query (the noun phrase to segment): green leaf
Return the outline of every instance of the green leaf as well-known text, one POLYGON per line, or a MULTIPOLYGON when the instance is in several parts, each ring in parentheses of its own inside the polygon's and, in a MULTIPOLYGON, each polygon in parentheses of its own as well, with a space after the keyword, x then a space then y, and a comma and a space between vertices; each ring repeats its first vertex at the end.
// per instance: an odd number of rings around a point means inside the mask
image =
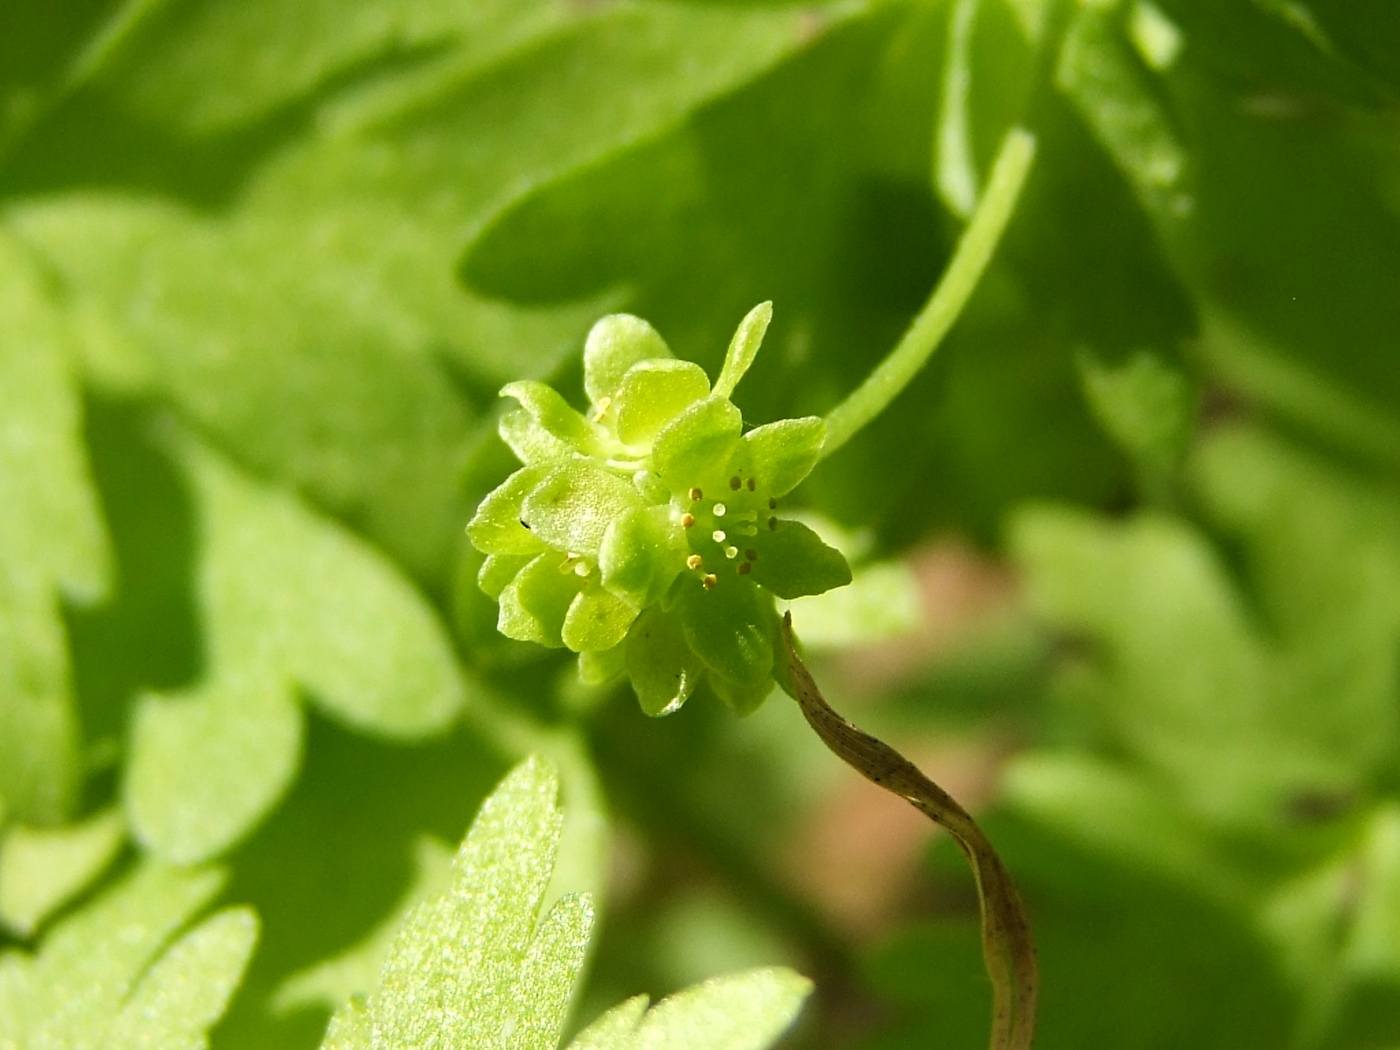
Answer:
POLYGON ((681 568, 679 553, 684 550, 684 541, 671 517, 669 505, 631 509, 610 523, 605 533, 599 555, 599 565, 604 585, 640 608, 646 608, 662 599, 681 568))
POLYGON ((545 478, 546 471, 538 466, 527 466, 515 472, 483 499, 466 528, 469 537, 476 548, 486 554, 519 556, 535 554, 545 549, 545 543, 521 522, 524 498, 545 478))
POLYGON ((543 910, 563 818, 556 802, 558 783, 555 775, 541 760, 533 759, 519 766, 486 801, 453 863, 452 885, 445 896, 414 909, 401 928, 379 981, 361 1011, 342 1012, 334 1028, 335 1046, 368 1048, 371 1044, 384 1050, 435 1047, 517 1047, 521 1050, 553 1050, 559 1039, 572 986, 580 972, 593 916, 586 895, 567 895, 543 910))
POLYGON ((123 794, 135 837, 148 848, 176 863, 195 863, 217 855, 243 838, 269 813, 295 778, 302 760, 304 716, 289 684, 267 670, 261 676, 219 666, 215 677, 197 689, 176 695, 149 695, 140 699, 133 714, 130 749, 123 775, 123 794))
POLYGON ((255 825, 286 789, 299 765, 302 717, 295 686, 330 716, 355 729, 400 740, 419 740, 448 728, 467 691, 444 631, 424 601, 385 559, 345 530, 305 508, 289 494, 255 483, 189 438, 171 442, 194 490, 199 516, 198 600, 206 634, 206 672, 202 681, 184 692, 147 698, 137 715, 125 788, 137 838, 164 855, 188 863, 219 853, 255 825))
POLYGON ((819 460, 825 437, 825 423, 817 416, 782 420, 756 427, 744 435, 739 455, 744 458, 752 475, 758 484, 775 497, 784 496, 808 476, 819 460))
POLYGON ((703 369, 690 361, 662 360, 643 360, 631 367, 624 376, 614 399, 618 439, 630 447, 648 447, 658 432, 673 418, 690 405, 707 397, 710 392, 709 380, 703 369))
POLYGON ((628 1000, 603 1015, 570 1043, 567 1050, 765 1050, 790 1028, 812 986, 808 980, 786 969, 764 968, 711 979, 666 998, 647 1011, 645 996, 628 1000))
POLYGON ((1126 176, 1144 205, 1168 223, 1185 218, 1195 206, 1188 180, 1188 157, 1167 115, 1131 51, 1116 11, 1086 4, 1075 11, 1063 41, 1056 70, 1056 85, 1072 100, 1098 140, 1126 176))
POLYGON ((207 1030, 219 1019, 242 973, 257 935, 257 920, 247 908, 226 909, 176 939, 177 932, 217 894, 223 880, 217 871, 180 872, 146 861, 117 885, 55 926, 32 956, 13 950, 0 954, 0 1041, 16 1046, 96 1050, 150 1046, 199 1048, 207 1045, 207 1030))
POLYGON ((1078 356, 1080 377, 1086 398, 1097 420, 1112 440, 1142 469, 1161 475, 1173 470, 1185 451, 1195 420, 1194 393, 1185 376, 1149 352, 1140 351, 1118 366, 1107 365, 1086 351, 1078 356))
POLYGON ((81 409, 69 361, 69 337, 61 315, 20 247, 8 233, 0 232, 0 315, 5 319, 0 338, 0 508, 0 598, 0 799, 15 817, 38 822, 58 822, 72 809, 79 783, 79 728, 71 699, 66 635, 60 613, 60 593, 87 603, 102 596, 109 572, 107 543, 81 440, 81 409))
POLYGON ((629 314, 613 314, 600 319, 590 329, 584 345, 584 377, 585 391, 591 402, 596 405, 617 394, 625 375, 633 366, 650 359, 668 359, 673 355, 664 340, 646 320, 629 314))
POLYGON ((14 933, 27 939, 49 915, 90 886, 114 859, 123 842, 125 826, 120 812, 109 810, 73 826, 56 829, 11 825, 0 839, 0 921, 14 933))
POLYGON ((553 550, 597 557, 609 524, 627 511, 641 506, 641 500, 631 482, 589 461, 577 460, 556 465, 525 498, 521 517, 528 528, 553 550))
POLYGON ((729 398, 754 361, 772 318, 773 306, 772 301, 761 303, 752 309, 741 321, 729 345, 720 375, 715 384, 714 393, 718 396, 729 398))
POLYGON ((626 642, 626 671, 644 712, 656 716, 673 713, 689 698, 704 674, 704 665, 688 644, 677 613, 663 610, 659 605, 644 609, 630 629, 626 642))
MULTIPOLYGON (((437 358, 443 335, 402 296, 365 277, 369 265, 354 254, 355 224, 343 231, 339 217, 304 211, 295 216, 260 216, 241 210, 226 219, 206 218, 174 205, 111 195, 47 199, 15 215, 15 225, 62 277, 93 339, 128 343, 144 364, 144 389, 165 393, 186 417, 253 467, 296 485, 329 510, 351 517, 418 574, 431 575, 445 567, 467 509, 455 482, 473 433, 473 418, 437 358)), ((386 231, 367 231, 382 243, 394 243, 386 231)))
POLYGON ((1366 754, 1342 756, 1327 738, 1329 718, 1311 701, 1287 704, 1289 670, 1275 661, 1215 553, 1200 534, 1176 520, 1145 514, 1125 523, 1113 523, 1067 509, 1037 508, 1024 510, 1013 523, 1010 545, 1026 573, 1031 607, 1054 626, 1094 641, 1099 658, 1076 669, 1067 667, 1063 684, 1066 694, 1111 739, 1174 784, 1182 799, 1198 812, 1227 824, 1277 826, 1292 799, 1350 791, 1366 766, 1366 754))
POLYGON ((693 405, 674 419, 657 436, 651 453, 654 469, 674 492, 685 491, 692 487, 700 487, 725 475, 729 457, 739 442, 743 419, 738 409, 727 399, 713 396, 693 405))
POLYGON ((751 579, 780 598, 789 599, 818 594, 852 583, 852 572, 841 552, 825 544, 813 530, 800 522, 774 518, 776 528, 760 529, 754 543, 759 557, 752 562, 751 579))

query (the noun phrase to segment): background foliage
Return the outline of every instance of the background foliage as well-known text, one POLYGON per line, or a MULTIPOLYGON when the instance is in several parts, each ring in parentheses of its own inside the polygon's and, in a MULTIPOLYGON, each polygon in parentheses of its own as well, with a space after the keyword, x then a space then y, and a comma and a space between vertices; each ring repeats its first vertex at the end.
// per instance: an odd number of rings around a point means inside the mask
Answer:
MULTIPOLYGON (((829 410, 891 346, 937 280, 1003 131, 1021 121, 1039 137, 1037 165, 996 261, 943 350, 888 413, 820 467, 796 494, 857 567, 853 587, 793 608, 831 702, 910 750, 978 808, 1030 901, 1045 972, 1041 1046, 1375 1048, 1400 1044, 1400 16, 1386 0, 876 0, 799 6, 707 0, 10 0, 0 12, 0 1045, 137 1045, 313 1048, 349 996, 373 991, 406 910, 449 889, 449 856, 494 782, 530 752, 559 768, 566 814, 545 898, 591 893, 599 924, 571 1032, 630 995, 661 995, 725 970, 788 963, 817 982, 790 1045, 886 1048, 977 1045, 987 1023, 972 892, 948 844, 859 793, 779 697, 742 722, 704 695, 665 721, 647 720, 625 689, 585 689, 558 655, 500 638, 461 526, 512 463, 494 431, 496 389, 522 376, 578 388, 581 337, 596 315, 621 307, 650 318, 678 352, 715 372, 732 326, 758 300, 777 303, 768 343, 736 399, 750 422, 829 410)), ((721 993, 777 996, 790 1013, 801 982, 758 970, 721 993)), ((662 1032, 637 1003, 607 1023, 662 1032)))

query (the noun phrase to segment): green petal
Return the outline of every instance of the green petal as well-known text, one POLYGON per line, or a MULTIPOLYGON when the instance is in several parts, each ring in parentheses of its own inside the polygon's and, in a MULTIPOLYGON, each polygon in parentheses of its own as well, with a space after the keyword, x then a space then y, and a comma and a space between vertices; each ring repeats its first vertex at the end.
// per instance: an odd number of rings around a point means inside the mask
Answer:
POLYGON ((615 314, 604 317, 594 324, 587 337, 584 350, 584 383, 586 393, 592 403, 597 404, 616 393, 626 372, 639 361, 651 358, 672 358, 672 353, 662 338, 647 321, 629 314, 615 314))
POLYGON ((661 429, 688 406, 707 397, 710 392, 709 380, 703 369, 689 361, 658 359, 638 362, 625 374, 613 402, 617 414, 616 431, 619 439, 628 446, 647 446, 661 429))
POLYGON ((686 641, 708 669, 741 686, 755 686, 771 675, 773 660, 772 636, 754 587, 742 578, 725 574, 713 589, 705 589, 698 578, 683 581, 678 606, 686 641))
POLYGON ((641 506, 641 500, 631 482, 589 461, 580 459, 555 465, 525 498, 521 510, 521 518, 540 540, 555 550, 596 556, 608 524, 631 509, 641 506))
POLYGON ((501 594, 501 632, 509 637, 557 648, 563 647, 562 629, 572 602, 583 586, 583 581, 571 571, 560 571, 565 559, 558 552, 550 551, 538 556, 522 569, 501 594), (506 628, 508 606, 511 614, 510 626, 516 633, 506 628))
POLYGON ((477 581, 481 590, 491 598, 499 600, 502 592, 520 570, 533 560, 533 556, 528 554, 523 555, 493 554, 486 557, 477 574, 477 581))
POLYGON ((674 491, 682 491, 725 472, 731 453, 739 443, 743 420, 738 409, 727 399, 713 396, 690 406, 657 434, 652 453, 653 468, 674 491))
POLYGON ((611 522, 606 530, 599 554, 599 564, 604 585, 640 608, 659 602, 682 567, 681 552, 684 542, 677 525, 671 521, 671 508, 667 505, 634 509, 611 522))
POLYGON ((508 384, 500 390, 501 396, 514 398, 542 429, 574 450, 590 455, 605 455, 609 454, 598 433, 579 412, 574 409, 558 392, 546 384, 536 381, 524 380, 508 384))
POLYGON ((715 393, 728 398, 752 363, 756 356, 772 317, 772 302, 768 301, 760 304, 751 310, 740 323, 731 341, 721 373, 715 385, 715 393))
POLYGON ((524 408, 517 407, 504 413, 498 424, 498 432, 501 438, 524 464, 537 464, 577 455, 574 447, 550 433, 524 408))
POLYGON ((654 606, 640 614, 629 631, 625 646, 627 672, 643 711, 652 716, 661 716, 676 711, 692 693, 704 674, 704 665, 687 644, 678 616, 654 606))
POLYGON ((750 714, 759 708, 771 693, 775 685, 771 676, 753 685, 741 685, 731 682, 716 674, 712 674, 709 679, 711 687, 717 696, 738 715, 742 716, 750 714))
POLYGON ((775 530, 761 529, 754 542, 758 557, 752 564, 751 579, 778 597, 788 599, 821 593, 851 583, 852 575, 845 558, 839 551, 825 544, 812 529, 796 521, 777 519, 775 530))
POLYGON ((797 486, 816 466, 825 438, 825 424, 819 416, 783 420, 758 427, 744 435, 739 453, 761 489, 773 496, 783 496, 797 486))
POLYGON ((545 476, 545 471, 537 467, 524 467, 511 475, 499 486, 484 498, 466 529, 469 538, 476 549, 487 554, 526 554, 537 553, 545 548, 545 544, 521 523, 522 505, 525 497, 545 476))
POLYGON ((575 597, 568 609, 562 629, 562 640, 567 647, 576 652, 603 651, 622 643, 638 613, 638 608, 598 586, 586 588, 575 597))
POLYGON ((581 651, 578 656, 579 678, 587 685, 603 685, 615 679, 626 670, 626 644, 618 644, 610 649, 596 652, 590 651, 581 651))

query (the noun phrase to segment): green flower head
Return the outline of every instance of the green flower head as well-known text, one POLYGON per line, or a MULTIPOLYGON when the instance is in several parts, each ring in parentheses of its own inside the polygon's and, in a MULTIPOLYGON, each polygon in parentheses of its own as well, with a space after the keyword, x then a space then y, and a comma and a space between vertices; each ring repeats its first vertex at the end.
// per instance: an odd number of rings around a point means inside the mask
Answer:
POLYGON ((780 516, 780 501, 807 476, 819 458, 826 430, 820 417, 789 419, 746 430, 730 395, 756 354, 772 314, 767 302, 750 312, 739 325, 715 384, 697 364, 676 359, 658 333, 642 319, 621 313, 603 318, 590 330, 584 352, 587 413, 578 412, 550 386, 530 381, 511 383, 501 393, 519 403, 500 420, 500 435, 525 464, 483 500, 467 529, 471 542, 487 556, 478 579, 483 590, 499 602, 499 630, 508 637, 577 651, 583 678, 599 683, 626 672, 645 711, 656 716, 677 710, 707 674, 714 692, 741 713, 756 708, 771 691, 779 622, 774 600, 817 594, 851 581, 845 558, 804 525, 780 516))

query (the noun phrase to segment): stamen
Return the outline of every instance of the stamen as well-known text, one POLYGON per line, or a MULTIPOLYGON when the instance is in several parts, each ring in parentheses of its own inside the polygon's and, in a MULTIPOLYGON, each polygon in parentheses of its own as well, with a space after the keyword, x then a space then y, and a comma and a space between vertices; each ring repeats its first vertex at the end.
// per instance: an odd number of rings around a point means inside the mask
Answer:
POLYGON ((727 513, 727 509, 724 503, 715 503, 713 507, 713 514, 717 517, 722 517, 727 513))
POLYGON ((711 590, 717 585, 717 576, 712 573, 703 577, 702 583, 707 590, 711 590))
POLYGON ((689 513, 685 513, 681 519, 681 523, 684 528, 690 528, 695 524, 696 520, 693 514, 689 513))
POLYGON ((739 575, 746 575, 750 573, 752 568, 749 562, 745 561, 738 564, 736 570, 739 575))
POLYGON ((689 498, 693 501, 700 501, 703 497, 703 493, 701 489, 697 487, 693 487, 688 491, 689 498))
POLYGON ((732 476, 729 481, 729 487, 733 490, 738 490, 741 488, 742 482, 738 476, 732 476))
POLYGON ((726 539, 726 533, 722 530, 715 530, 712 534, 712 538, 715 543, 720 544, 724 543, 726 539))
POLYGON ((752 476, 747 479, 747 487, 749 491, 755 491, 756 487, 756 480, 752 476))
POLYGON ((770 530, 776 531, 777 527, 777 520, 775 517, 769 519, 768 524, 770 530))
POLYGON ((591 571, 591 566, 585 561, 580 561, 575 564, 574 571, 575 575, 582 577, 588 576, 591 571))
POLYGON ((597 403, 596 411, 592 418, 592 422, 599 423, 602 421, 612 402, 612 398, 605 396, 597 403))
POLYGON ((703 562, 701 556, 697 554, 692 554, 687 558, 686 563, 691 570, 697 570, 701 569, 703 562))
POLYGON ((778 505, 778 501, 775 497, 769 499, 768 503, 769 509, 776 509, 778 505))
POLYGON ((726 558, 733 560, 733 559, 737 558, 739 552, 737 547, 733 546, 728 546, 724 551, 726 558))
POLYGON ((750 548, 745 550, 745 558, 750 561, 755 561, 758 556, 758 552, 754 549, 750 548))
POLYGON ((731 528, 732 532, 737 535, 750 536, 756 536, 758 532, 757 526, 749 525, 735 529, 731 528))

